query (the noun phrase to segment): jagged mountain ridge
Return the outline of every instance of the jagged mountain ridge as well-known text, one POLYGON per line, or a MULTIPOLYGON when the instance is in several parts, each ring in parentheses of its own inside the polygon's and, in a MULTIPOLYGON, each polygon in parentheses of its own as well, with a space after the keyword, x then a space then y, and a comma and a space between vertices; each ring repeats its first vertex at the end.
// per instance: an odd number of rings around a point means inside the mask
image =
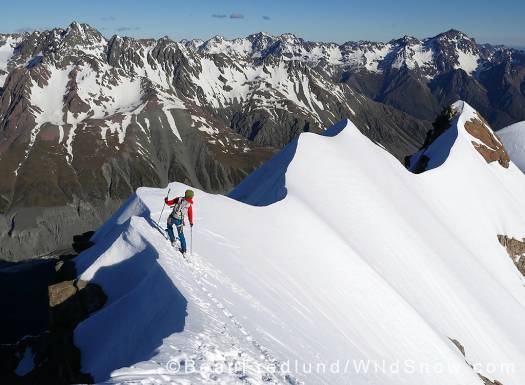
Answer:
POLYGON ((229 40, 217 36, 205 42, 200 40, 184 41, 185 45, 197 52, 211 54, 225 53, 231 56, 257 61, 275 57, 301 61, 328 74, 334 82, 346 82, 361 93, 373 99, 397 108, 419 118, 432 119, 443 105, 449 105, 459 98, 465 99, 478 109, 496 128, 525 119, 523 108, 525 101, 523 87, 525 76, 525 53, 520 50, 487 44, 480 44, 462 32, 453 29, 430 38, 420 39, 407 36, 384 43, 367 41, 347 42, 342 44, 309 42, 290 34, 274 36, 262 33, 251 35, 245 38, 229 40))
MULTIPOLYGON (((234 40, 215 37, 207 41, 198 40, 175 42, 166 37, 156 40, 114 36, 108 39, 89 25, 74 22, 68 28, 0 37, 0 170, 5 177, 0 183, 0 211, 5 214, 0 222, 0 231, 6 244, 37 243, 38 232, 21 235, 24 230, 42 227, 33 218, 35 211, 49 225, 48 207, 59 207, 65 210, 61 224, 73 215, 73 223, 84 222, 84 227, 69 226, 77 232, 96 227, 114 207, 140 185, 158 186, 174 179, 211 191, 227 192, 262 161, 303 131, 318 131, 344 118, 351 118, 369 138, 382 145, 400 160, 420 147, 435 115, 452 96, 456 100, 457 88, 471 90, 463 84, 475 85, 468 101, 489 118, 493 115, 478 92, 484 78, 504 65, 512 69, 522 61, 522 53, 502 47, 479 45, 462 33, 453 30, 425 40, 405 37, 387 43, 351 42, 342 44, 309 42, 290 34, 275 36, 261 33, 234 40), (29 211, 29 222, 24 211, 29 211)), ((505 101, 509 117, 520 108, 520 92, 505 101)), ((69 236, 66 230, 63 241, 56 232, 47 237, 54 245, 63 243, 69 236)), ((511 86, 506 92, 516 93, 511 86)))
POLYGON ((2 257, 13 258, 36 249, 46 252, 66 243, 72 235, 95 227, 137 187, 142 185, 157 186, 172 180, 180 180, 210 191, 227 192, 260 163, 302 131, 317 131, 347 116, 352 116, 366 129, 366 134, 401 159, 416 148, 423 140, 429 124, 357 94, 346 84, 332 82, 326 74, 302 61, 269 57, 262 61, 250 63, 222 54, 202 54, 170 39, 134 39, 116 36, 107 39, 91 26, 74 22, 67 28, 17 35, 3 35, 1 48, 4 77, 0 106, 0 172, 5 176, 0 183, 2 257))
POLYGON ((348 42, 341 44, 306 41, 292 34, 273 36, 262 32, 243 38, 228 40, 220 36, 216 36, 207 41, 198 40, 182 41, 185 46, 196 52, 208 54, 218 54, 223 53, 232 56, 257 60, 264 60, 270 57, 282 57, 287 60, 298 60, 307 62, 313 66, 327 64, 339 66, 355 71, 364 70, 381 73, 393 68, 399 69, 405 66, 410 69, 418 68, 425 77, 432 78, 444 72, 459 68, 470 74, 483 65, 500 62, 504 55, 514 55, 516 51, 499 46, 480 45, 460 31, 451 30, 433 37, 421 40, 408 36, 385 43, 368 41, 348 42))

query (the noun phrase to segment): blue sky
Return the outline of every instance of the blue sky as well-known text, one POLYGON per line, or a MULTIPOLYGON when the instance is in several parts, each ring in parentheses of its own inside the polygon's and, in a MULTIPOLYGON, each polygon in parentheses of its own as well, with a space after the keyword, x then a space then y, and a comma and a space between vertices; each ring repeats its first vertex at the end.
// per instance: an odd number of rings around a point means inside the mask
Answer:
POLYGON ((342 42, 352 40, 371 40, 384 41, 405 35, 428 37, 452 28, 461 30, 481 42, 500 43, 514 46, 525 47, 525 0, 500 0, 496 1, 478 0, 442 0, 438 1, 416 0, 397 1, 383 0, 302 0, 190 0, 183 1, 171 0, 129 1, 119 0, 28 0, 22 1, 0 0, 2 12, 0 16, 0 32, 12 32, 29 29, 40 29, 67 25, 73 20, 89 23, 106 35, 118 34, 139 37, 158 37, 166 35, 177 40, 184 38, 208 38, 216 34, 231 38, 261 31, 277 34, 291 32, 309 40, 342 42))

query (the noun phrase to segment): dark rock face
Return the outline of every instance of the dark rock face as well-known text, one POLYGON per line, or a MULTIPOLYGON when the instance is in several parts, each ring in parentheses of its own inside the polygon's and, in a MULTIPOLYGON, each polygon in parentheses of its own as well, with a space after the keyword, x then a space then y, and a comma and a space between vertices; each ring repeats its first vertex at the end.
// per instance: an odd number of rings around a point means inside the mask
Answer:
POLYGON ((414 173, 418 174, 426 171, 430 160, 429 156, 425 152, 432 144, 437 139, 447 130, 451 127, 453 118, 455 117, 456 113, 451 106, 446 106, 436 118, 432 124, 432 129, 428 132, 421 148, 419 152, 413 155, 406 157, 404 163, 405 163, 405 167, 414 173))
POLYGON ((41 334, 49 329, 48 300, 48 286, 54 283, 55 269, 55 264, 53 260, 39 260, 23 263, 3 263, 0 267, 0 305, 2 309, 2 317, 0 321, 0 344, 14 344, 25 336, 41 334))
MULTIPOLYGON (((57 259, 51 259, 22 263, 5 263, 0 268, 2 288, 13 290, 12 294, 3 290, 0 299, 0 303, 9 316, 2 319, 2 330, 6 331, 0 335, 0 382, 8 384, 52 384, 93 383, 90 373, 83 373, 81 369, 80 351, 74 344, 73 331, 79 323, 104 306, 107 298, 101 287, 93 283, 83 281, 77 278, 73 259, 75 255, 65 255, 57 259)), ((75 237, 74 249, 79 252, 91 245, 87 240, 90 233, 75 237)))

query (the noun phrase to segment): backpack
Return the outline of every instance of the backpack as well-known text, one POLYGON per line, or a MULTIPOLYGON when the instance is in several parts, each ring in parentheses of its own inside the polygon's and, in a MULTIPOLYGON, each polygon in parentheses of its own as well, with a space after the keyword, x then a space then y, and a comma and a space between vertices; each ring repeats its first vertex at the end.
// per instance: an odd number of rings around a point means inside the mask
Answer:
POLYGON ((172 217, 179 220, 184 220, 184 215, 187 214, 188 210, 191 205, 184 197, 179 197, 178 201, 173 208, 171 215, 171 217, 172 217))

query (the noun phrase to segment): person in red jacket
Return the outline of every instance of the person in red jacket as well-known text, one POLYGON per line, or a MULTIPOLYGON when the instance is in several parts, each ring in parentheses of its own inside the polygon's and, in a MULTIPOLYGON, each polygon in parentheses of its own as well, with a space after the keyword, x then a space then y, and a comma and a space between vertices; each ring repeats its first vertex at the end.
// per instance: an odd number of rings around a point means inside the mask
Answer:
POLYGON ((183 229, 185 223, 184 220, 187 216, 191 227, 193 227, 193 211, 192 209, 194 193, 192 190, 186 190, 184 197, 178 197, 170 200, 165 196, 165 203, 168 205, 174 207, 167 221, 167 230, 172 246, 175 246, 176 240, 173 229, 173 225, 175 225, 177 229, 178 238, 181 244, 180 251, 184 255, 187 250, 186 242, 183 229))

